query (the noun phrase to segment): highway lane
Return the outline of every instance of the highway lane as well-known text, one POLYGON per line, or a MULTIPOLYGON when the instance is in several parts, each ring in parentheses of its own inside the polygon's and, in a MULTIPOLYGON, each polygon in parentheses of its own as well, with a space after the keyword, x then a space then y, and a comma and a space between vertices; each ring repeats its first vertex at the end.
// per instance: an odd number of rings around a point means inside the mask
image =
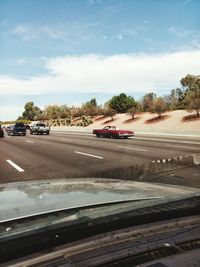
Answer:
POLYGON ((0 140, 0 163, 1 169, 0 178, 0 182, 40 179, 78 177, 96 177, 105 176, 106 173, 115 175, 117 170, 122 176, 126 176, 126 170, 130 167, 136 168, 154 161, 193 154, 200 153, 200 142, 191 139, 186 141, 181 139, 173 138, 168 139, 162 138, 154 140, 154 138, 138 137, 126 140, 120 139, 113 139, 97 138, 91 134, 79 133, 66 133, 52 132, 50 136, 40 136, 35 135, 33 136, 28 133, 26 137, 19 136, 11 137, 5 136, 4 140, 0 140))

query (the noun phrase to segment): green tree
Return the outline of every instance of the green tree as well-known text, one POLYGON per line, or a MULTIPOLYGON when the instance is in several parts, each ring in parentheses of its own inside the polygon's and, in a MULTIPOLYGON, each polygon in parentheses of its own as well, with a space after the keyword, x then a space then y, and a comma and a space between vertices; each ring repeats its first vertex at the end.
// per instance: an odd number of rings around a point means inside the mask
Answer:
POLYGON ((152 107, 153 104, 156 97, 156 94, 152 92, 148 93, 143 96, 142 103, 141 101, 143 111, 147 112, 150 111, 151 111, 152 107))
POLYGON ((200 75, 196 75, 198 76, 188 74, 183 78, 182 78, 180 82, 185 89, 185 99, 186 107, 189 112, 196 111, 197 117, 199 117, 200 115, 200 75))
POLYGON ((98 106, 97 103, 96 98, 93 98, 89 101, 92 106, 97 107, 98 106))
POLYGON ((166 101, 165 102, 164 98, 160 97, 156 97, 153 102, 150 110, 153 113, 157 113, 158 115, 159 120, 164 112, 165 113, 168 109, 168 107, 166 101))
POLYGON ((24 119, 28 119, 32 121, 33 120, 35 115, 34 112, 34 102, 27 102, 24 107, 25 110, 24 111, 22 114, 22 115, 24 119))
POLYGON ((24 120, 24 117, 23 116, 19 116, 16 121, 20 121, 24 120))
POLYGON ((114 115, 116 114, 116 110, 109 107, 106 107, 103 111, 104 118, 105 117, 111 117, 112 120, 114 120, 114 115))
POLYGON ((23 118, 31 121, 36 120, 37 120, 37 119, 42 113, 41 109, 39 107, 35 106, 34 107, 34 102, 30 101, 31 102, 27 102, 24 107, 25 110, 24 111, 22 114, 22 116, 23 118))
POLYGON ((42 118, 43 113, 41 109, 39 107, 35 106, 34 107, 34 111, 35 117, 34 115, 34 120, 40 120, 40 118, 42 118))
POLYGON ((175 88, 177 89, 172 89, 170 94, 166 96, 165 95, 165 99, 167 103, 170 110, 184 109, 185 107, 185 94, 184 90, 179 89, 181 88, 175 88))
POLYGON ((113 96, 108 102, 108 106, 112 109, 113 109, 118 113, 126 113, 130 107, 131 108, 135 103, 135 101, 133 97, 131 96, 127 96, 126 94, 122 93, 117 96, 113 96))
POLYGON ((135 101, 135 103, 128 109, 127 114, 129 114, 132 118, 133 119, 134 119, 136 112, 140 111, 141 107, 139 102, 135 101))

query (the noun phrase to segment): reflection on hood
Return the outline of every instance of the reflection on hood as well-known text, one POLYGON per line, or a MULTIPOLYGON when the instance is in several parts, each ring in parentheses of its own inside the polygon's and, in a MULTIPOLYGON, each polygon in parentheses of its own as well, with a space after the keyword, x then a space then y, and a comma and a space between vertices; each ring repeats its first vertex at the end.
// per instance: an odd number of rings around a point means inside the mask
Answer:
POLYGON ((168 198, 183 195, 194 192, 199 192, 199 189, 166 185, 128 181, 109 179, 87 179, 70 179, 21 182, 0 185, 0 221, 7 220, 20 217, 63 209, 68 209, 78 207, 85 207, 83 206, 121 201, 147 199, 158 198, 168 198))

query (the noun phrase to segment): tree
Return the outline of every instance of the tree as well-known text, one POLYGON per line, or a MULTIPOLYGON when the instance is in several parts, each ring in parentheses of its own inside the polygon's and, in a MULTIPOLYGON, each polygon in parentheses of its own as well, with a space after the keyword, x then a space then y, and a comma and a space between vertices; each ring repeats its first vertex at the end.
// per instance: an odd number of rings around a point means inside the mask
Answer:
POLYGON ((142 103, 141 102, 143 111, 148 112, 146 111, 151 111, 152 106, 156 97, 156 94, 152 92, 148 93, 143 96, 142 103))
POLYGON ((117 96, 113 96, 109 102, 108 100, 108 106, 112 109, 113 109, 118 113, 126 113, 130 107, 131 108, 135 103, 135 102, 134 98, 123 93, 122 93, 117 96))
POLYGON ((34 112, 34 102, 27 102, 24 107, 25 110, 22 114, 22 115, 24 119, 28 119, 32 121, 35 115, 34 112))
POLYGON ((34 102, 30 101, 32 102, 27 102, 24 107, 25 110, 24 111, 22 114, 23 119, 26 119, 31 121, 36 120, 37 120, 37 119, 42 113, 41 109, 39 107, 35 106, 34 107, 34 102))
POLYGON ((172 89, 170 94, 164 97, 167 103, 170 110, 185 109, 186 105, 185 107, 185 91, 180 89, 181 88, 175 88, 177 89, 172 89))
POLYGON ((71 109, 66 105, 61 105, 60 108, 60 118, 64 119, 65 118, 69 118, 67 117, 71 116, 71 109))
POLYGON ((82 104, 82 109, 84 114, 92 117, 99 114, 99 111, 100 109, 97 104, 96 98, 92 98, 91 100, 86 102, 87 103, 82 104))
POLYGON ((196 79, 198 79, 200 76, 190 75, 192 74, 187 74, 186 76, 182 78, 180 82, 184 89, 185 88, 186 90, 190 90, 190 89, 193 85, 196 79))
POLYGON ((60 118, 60 107, 57 105, 49 105, 45 107, 44 111, 44 115, 45 115, 50 119, 56 119, 60 118))
POLYGON ((185 99, 186 107, 189 112, 196 111, 197 117, 199 117, 200 115, 200 75, 196 75, 198 76, 188 74, 183 78, 180 81, 182 85, 185 89, 185 99))
POLYGON ((96 98, 93 98, 89 101, 92 106, 97 107, 97 103, 96 98))
POLYGON ((20 121, 24 120, 24 117, 23 116, 19 116, 16 121, 20 121))
POLYGON ((111 117, 111 120, 114 120, 114 116, 116 113, 117 112, 113 109, 109 107, 106 107, 103 112, 104 117, 111 117))
POLYGON ((160 97, 156 97, 154 100, 154 101, 150 110, 152 113, 156 113, 158 114, 158 118, 160 119, 162 114, 166 112, 168 109, 166 101, 165 102, 164 98, 160 97))
POLYGON ((71 111, 72 117, 80 117, 84 115, 84 111, 83 111, 82 107, 72 107, 71 111))
POLYGON ((139 111, 141 107, 140 108, 140 103, 135 101, 136 102, 132 105, 133 106, 129 108, 127 112, 127 114, 129 114, 132 118, 133 120, 135 116, 135 113, 139 111))
POLYGON ((41 109, 39 107, 35 106, 34 106, 33 110, 34 108, 34 115, 35 113, 34 120, 40 120, 41 116, 42 118, 43 113, 41 109))

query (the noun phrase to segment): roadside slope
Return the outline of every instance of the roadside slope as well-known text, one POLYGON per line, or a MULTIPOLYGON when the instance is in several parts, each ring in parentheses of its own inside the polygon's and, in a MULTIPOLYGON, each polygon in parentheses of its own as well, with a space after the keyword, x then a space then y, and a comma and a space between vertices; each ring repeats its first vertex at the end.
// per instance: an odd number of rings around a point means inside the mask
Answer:
POLYGON ((145 113, 138 114, 135 116, 135 120, 131 120, 130 116, 126 114, 118 114, 114 117, 114 121, 111 121, 110 118, 97 117, 94 121, 94 123, 88 126, 87 129, 102 128, 106 125, 115 125, 120 128, 125 129, 131 129, 138 132, 151 132, 151 133, 155 132, 166 133, 189 134, 200 135, 200 119, 191 119, 187 120, 185 116, 195 115, 195 113, 189 113, 183 110, 175 110, 177 111, 168 112, 164 114, 164 118, 161 120, 156 120, 157 114, 145 113))

